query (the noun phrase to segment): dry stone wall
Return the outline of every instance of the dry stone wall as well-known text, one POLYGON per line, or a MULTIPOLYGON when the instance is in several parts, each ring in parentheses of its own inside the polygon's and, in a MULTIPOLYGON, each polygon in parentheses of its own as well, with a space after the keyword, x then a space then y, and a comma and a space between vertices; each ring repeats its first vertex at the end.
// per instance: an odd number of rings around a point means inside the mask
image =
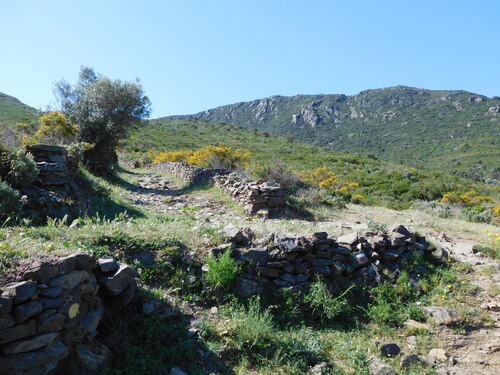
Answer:
POLYGON ((81 253, 63 258, 39 262, 29 265, 12 280, 0 286, 0 374, 19 375, 70 374, 99 374, 111 358, 111 352, 107 347, 95 339, 101 321, 107 309, 115 305, 127 305, 134 299, 137 288, 136 280, 137 272, 133 269, 112 259, 96 259, 89 254, 81 253))
MULTIPOLYGON (((278 288, 286 288, 298 291, 307 291, 312 282, 321 274, 333 286, 341 290, 353 284, 364 285, 376 285, 385 278, 395 280, 404 268, 407 261, 413 257, 426 257, 437 263, 446 264, 447 253, 443 250, 431 248, 425 238, 409 231, 403 225, 395 225, 387 231, 378 233, 367 232, 363 235, 354 233, 335 238, 329 237, 326 232, 317 232, 310 238, 278 234, 274 235, 267 247, 250 247, 237 249, 241 259, 249 262, 244 274, 236 286, 236 292, 243 296, 248 296, 259 293, 266 282, 278 288)), ((237 232, 232 238, 233 245, 248 243, 250 240, 245 232, 237 232)), ((409 274, 411 279, 417 281, 418 275, 409 274)))
POLYGON ((234 172, 226 175, 218 175, 213 178, 214 184, 229 195, 240 204, 244 206, 246 212, 250 214, 260 214, 265 217, 286 207, 286 203, 285 190, 278 184, 270 182, 256 181, 247 181, 239 177, 234 172))
POLYGON ((163 163, 151 164, 148 169, 165 172, 171 174, 184 181, 184 182, 196 184, 199 183, 210 183, 213 177, 219 175, 229 174, 231 171, 224 169, 212 169, 200 168, 186 163, 178 162, 161 162, 163 163))
POLYGON ((74 157, 70 156, 65 147, 39 144, 29 146, 25 147, 35 162, 40 172, 34 184, 22 190, 22 194, 26 197, 26 201, 23 210, 26 216, 31 216, 35 218, 48 216, 51 217, 61 218, 66 215, 71 218, 76 217, 83 213, 87 212, 89 208, 89 204, 77 183, 78 179, 76 173, 78 166, 78 160, 74 157))
POLYGON ((275 214, 286 207, 286 203, 285 190, 278 184, 270 182, 258 181, 249 181, 225 169, 205 169, 183 163, 175 162, 165 162, 151 165, 150 169, 169 173, 186 182, 191 183, 211 183, 218 187, 243 206, 248 214, 258 214, 266 217, 271 214, 275 214))

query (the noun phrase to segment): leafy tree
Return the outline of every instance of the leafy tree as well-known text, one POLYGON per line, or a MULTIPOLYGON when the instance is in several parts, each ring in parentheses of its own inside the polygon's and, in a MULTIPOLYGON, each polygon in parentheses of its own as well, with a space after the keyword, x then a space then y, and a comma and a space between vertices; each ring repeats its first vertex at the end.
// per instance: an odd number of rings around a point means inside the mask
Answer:
POLYGON ((63 80, 56 83, 55 92, 60 102, 62 109, 70 123, 77 125, 78 131, 76 135, 77 141, 91 143, 94 147, 83 152, 83 161, 93 172, 103 175, 109 175, 117 161, 116 150, 121 139, 126 136, 128 130, 133 125, 148 117, 150 113, 150 102, 148 97, 144 95, 143 89, 139 81, 133 82, 123 82, 119 80, 112 80, 106 77, 96 74, 92 68, 82 67, 77 84, 73 86, 63 80))

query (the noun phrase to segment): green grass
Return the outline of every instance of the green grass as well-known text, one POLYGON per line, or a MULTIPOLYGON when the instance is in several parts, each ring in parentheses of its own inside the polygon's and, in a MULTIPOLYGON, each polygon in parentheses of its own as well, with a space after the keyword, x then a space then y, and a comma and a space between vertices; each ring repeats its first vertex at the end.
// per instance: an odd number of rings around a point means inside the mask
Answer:
POLYGON ((214 256, 210 256, 207 262, 208 268, 209 268, 205 275, 205 277, 209 284, 217 288, 228 290, 236 279, 240 271, 241 266, 233 259, 231 257, 231 249, 227 249, 217 258, 214 256))
POLYGON ((1 93, 0 94, 0 122, 7 126, 12 126, 18 123, 31 123, 38 118, 38 111, 35 109, 21 102, 17 99, 11 96, 1 93))

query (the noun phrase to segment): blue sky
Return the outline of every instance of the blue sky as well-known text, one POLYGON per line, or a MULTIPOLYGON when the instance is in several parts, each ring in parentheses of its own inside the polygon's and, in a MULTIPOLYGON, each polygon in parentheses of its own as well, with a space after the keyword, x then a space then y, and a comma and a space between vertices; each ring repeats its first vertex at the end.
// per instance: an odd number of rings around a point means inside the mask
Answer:
POLYGON ((393 86, 399 84, 431 89, 462 89, 490 96, 500 96, 500 0, 463 1, 459 0, 380 1, 370 0, 329 1, 299 0, 184 0, 160 1, 96 0, 22 1, 0 0, 0 90, 38 108, 55 105, 52 89, 55 82, 63 78, 75 83, 80 66, 85 65, 108 77, 129 80, 139 78, 153 105, 153 118, 168 115, 193 113, 222 105, 277 95, 345 93, 354 94, 365 89, 393 86))

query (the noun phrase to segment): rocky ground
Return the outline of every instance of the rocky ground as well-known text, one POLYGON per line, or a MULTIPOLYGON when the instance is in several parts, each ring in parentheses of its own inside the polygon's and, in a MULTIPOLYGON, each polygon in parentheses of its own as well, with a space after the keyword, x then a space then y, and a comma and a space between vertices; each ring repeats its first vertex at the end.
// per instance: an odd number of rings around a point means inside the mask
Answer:
MULTIPOLYGON (((435 328, 435 338, 439 345, 436 349, 442 349, 445 351, 430 353, 438 360, 437 373, 453 375, 478 374, 500 374, 500 297, 498 292, 500 287, 500 263, 472 249, 476 242, 472 240, 470 234, 461 236, 459 230, 450 235, 432 227, 426 218, 408 217, 408 213, 392 211, 389 218, 416 228, 434 243, 443 247, 455 260, 471 264, 470 281, 480 288, 478 298, 481 308, 491 317, 491 326, 477 327, 466 326, 449 328, 445 325, 435 328)), ((134 203, 158 213, 167 213, 178 210, 190 211, 197 219, 207 222, 214 222, 222 224, 229 222, 248 222, 248 218, 215 200, 208 192, 182 189, 171 180, 148 173, 136 173, 137 187, 131 190, 128 198, 134 203)), ((297 219, 287 220, 291 228, 314 228, 320 230, 327 230, 331 233, 368 230, 367 218, 372 217, 377 213, 377 209, 369 208, 370 214, 361 213, 358 209, 340 212, 331 220, 313 223, 297 219)), ((275 219, 262 224, 260 228, 272 228, 275 219)), ((410 349, 414 344, 410 336, 407 343, 410 349)), ((382 214, 388 214, 386 209, 382 214)))

